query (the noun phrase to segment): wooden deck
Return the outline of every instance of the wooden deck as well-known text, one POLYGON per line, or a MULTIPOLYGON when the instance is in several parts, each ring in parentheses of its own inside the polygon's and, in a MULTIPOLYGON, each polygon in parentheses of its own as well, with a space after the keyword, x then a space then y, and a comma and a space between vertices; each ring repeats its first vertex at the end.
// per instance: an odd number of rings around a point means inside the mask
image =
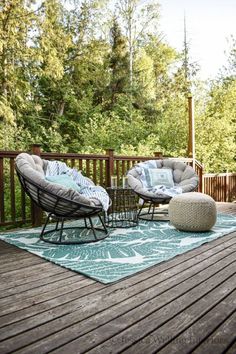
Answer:
MULTIPOLYGON (((138 354, 153 353, 157 352, 162 354, 181 353, 212 354, 223 353, 232 354, 236 352, 236 233, 232 233, 160 264, 129 278, 111 285, 104 285, 71 271, 69 271, 13 246, 0 242, 0 353, 58 353, 117 353, 121 352, 138 354)), ((236 204, 219 204, 219 210, 236 215, 236 204)))

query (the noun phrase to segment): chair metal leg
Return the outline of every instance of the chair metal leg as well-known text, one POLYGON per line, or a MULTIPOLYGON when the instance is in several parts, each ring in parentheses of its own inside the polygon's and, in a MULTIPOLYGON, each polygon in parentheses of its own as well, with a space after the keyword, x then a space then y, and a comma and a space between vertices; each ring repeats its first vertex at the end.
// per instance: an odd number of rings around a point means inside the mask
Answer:
POLYGON ((95 227, 91 216, 83 217, 85 226, 78 226, 74 227, 74 226, 65 225, 66 218, 58 218, 54 228, 50 228, 46 232, 46 228, 49 222, 50 217, 54 214, 49 214, 40 235, 40 239, 45 242, 48 242, 54 244, 80 244, 85 243, 96 242, 105 239, 109 234, 109 233, 102 218, 99 214, 96 215, 99 219, 102 225, 99 227, 95 227), (78 230, 79 234, 78 235, 78 239, 74 239, 74 238, 70 240, 69 238, 65 240, 63 238, 63 233, 67 230, 78 230), (80 237, 80 233, 85 229, 90 230, 91 234, 89 238, 87 237, 80 237), (99 233, 97 236, 97 231, 99 233))
POLYGON ((155 204, 153 204, 152 213, 151 219, 153 222, 155 211, 155 204))
POLYGON ((89 228, 87 224, 87 220, 85 216, 84 218, 85 228, 88 229, 89 228))
POLYGON ((91 229, 93 233, 95 239, 97 240, 96 232, 95 231, 92 220, 90 216, 88 216, 89 221, 91 226, 91 229))
MULTIPOLYGON (((161 209, 160 211, 157 207, 158 205, 159 204, 152 201, 149 201, 149 206, 147 211, 144 210, 144 202, 140 209, 138 213, 138 218, 142 220, 149 221, 168 221, 169 219, 167 215, 165 218, 165 214, 168 214, 168 212, 163 212, 161 209), (164 213, 164 217, 163 215, 164 213)), ((165 203, 163 204, 167 204, 169 203, 165 203)), ((161 204, 161 201, 160 202, 161 204)))
POLYGON ((101 222, 106 234, 108 234, 108 231, 106 227, 105 223, 100 214, 98 214, 99 219, 101 222))
POLYGON ((59 219, 57 219, 56 226, 55 225, 55 230, 59 230, 58 226, 59 224, 59 219))
POLYGON ((43 236, 47 225, 50 219, 51 215, 51 213, 49 213, 46 220, 44 225, 41 231, 40 236, 40 240, 43 240, 43 236))
POLYGON ((139 210, 137 215, 138 219, 140 215, 142 210, 143 210, 143 208, 145 203, 144 199, 140 209, 139 210))
POLYGON ((64 217, 61 221, 61 225, 59 237, 59 241, 61 244, 62 240, 63 233, 64 221, 64 217))

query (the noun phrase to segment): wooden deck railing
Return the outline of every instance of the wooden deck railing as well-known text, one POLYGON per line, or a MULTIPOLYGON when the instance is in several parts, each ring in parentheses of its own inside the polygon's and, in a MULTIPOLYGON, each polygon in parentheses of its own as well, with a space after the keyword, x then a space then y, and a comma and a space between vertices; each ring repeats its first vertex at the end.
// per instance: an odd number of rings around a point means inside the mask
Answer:
MULTIPOLYGON (((158 152, 152 156, 118 156, 114 154, 114 150, 110 149, 106 150, 106 154, 102 155, 67 153, 58 153, 42 152, 39 145, 35 144, 32 148, 32 153, 41 156, 43 159, 64 161, 68 166, 77 168, 82 171, 87 176, 91 178, 95 183, 105 187, 110 185, 110 177, 115 174, 118 178, 118 183, 121 183, 122 177, 135 163, 152 159, 159 159, 164 157, 158 152)), ((14 169, 14 163, 16 156, 21 152, 17 151, 0 151, 0 226, 7 226, 12 227, 20 224, 24 224, 28 222, 34 225, 39 225, 41 221, 41 214, 40 209, 31 204, 28 197, 25 194, 20 185, 14 169)), ((217 177, 217 175, 203 175, 203 169, 201 165, 198 161, 194 161, 190 158, 179 158, 178 160, 183 161, 188 164, 193 166, 199 176, 200 180, 198 191, 204 191, 208 194, 213 196, 218 201, 230 201, 235 198, 236 180, 236 174, 229 174, 228 178, 224 173, 224 179, 217 177)))
POLYGON ((215 201, 224 202, 231 202, 236 200, 236 173, 220 173, 218 174, 204 174, 203 185, 203 192, 211 196, 212 196, 215 201))

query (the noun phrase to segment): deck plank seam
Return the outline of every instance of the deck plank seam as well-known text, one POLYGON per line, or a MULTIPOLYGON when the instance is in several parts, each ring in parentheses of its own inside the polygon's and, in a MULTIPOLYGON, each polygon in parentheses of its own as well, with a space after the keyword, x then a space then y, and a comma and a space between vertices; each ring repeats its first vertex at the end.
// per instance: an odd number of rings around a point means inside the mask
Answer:
MULTIPOLYGON (((192 288, 190 289, 187 290, 187 291, 182 294, 181 295, 181 296, 184 295, 184 294, 189 292, 192 288)), ((166 303, 166 304, 160 307, 161 310, 161 307, 165 306, 169 303, 166 303)), ((172 302, 176 299, 173 299, 169 302, 172 302)), ((129 312, 131 311, 127 311, 124 313, 129 312)), ((193 287, 194 288, 195 287, 199 285, 197 285, 193 287)), ((152 312, 154 312, 158 311, 156 310, 154 311, 152 312)), ((203 281, 202 281, 203 283, 206 279, 203 281)), ((209 292, 213 290, 211 288, 211 290, 209 292)), ((151 313, 147 314, 150 315, 150 314, 151 313)), ((115 319, 115 317, 112 318, 115 319)), ((216 286, 217 287, 219 284, 216 286)), ((175 313, 175 315, 174 318, 176 315, 175 313)), ((69 325, 68 327, 70 327, 69 325)), ((199 282, 199 284, 200 284, 200 283, 199 282)), ((204 296, 205 296, 205 295, 204 294, 204 296)), ((140 305, 139 304, 139 306, 140 306, 140 305)), ((181 312, 181 311, 180 310, 180 312, 181 312)), ((124 314, 123 313, 123 315, 124 315, 124 314)), ((118 315, 118 317, 119 317, 119 316, 118 315)), ((81 322, 81 321, 80 320, 80 322, 81 322)), ((108 320, 108 322, 109 322, 109 321, 108 320)), ((137 320, 137 322, 138 322, 138 321, 137 320)), ((79 322, 78 321, 78 323, 79 323, 79 322)), ((163 326, 163 323, 162 324, 163 326)), ((65 328, 64 327, 64 329, 65 329, 65 328)), ((93 330, 94 330, 94 329, 93 328, 93 330)), ((88 333, 89 333, 89 332, 88 331, 88 333)), ((83 333, 83 335, 84 335, 84 334, 83 333)))

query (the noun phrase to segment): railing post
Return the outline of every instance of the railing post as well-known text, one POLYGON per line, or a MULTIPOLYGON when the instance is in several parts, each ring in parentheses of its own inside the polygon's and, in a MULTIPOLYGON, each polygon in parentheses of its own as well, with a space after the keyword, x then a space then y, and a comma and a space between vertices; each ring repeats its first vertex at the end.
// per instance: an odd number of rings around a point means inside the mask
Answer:
POLYGON ((205 177, 203 173, 202 172, 201 170, 200 175, 201 173, 200 177, 201 175, 200 180, 200 186, 198 191, 202 193, 205 193, 205 177))
POLYGON ((163 159, 163 155, 162 152, 154 152, 154 156, 160 159, 163 159))
MULTIPOLYGON (((31 212, 32 226, 34 227, 41 226, 42 224, 43 214, 42 209, 37 206, 37 205, 32 202, 31 203, 31 212)), ((33 144, 31 147, 32 154, 39 156, 41 155, 41 145, 39 144, 33 144)))
POLYGON ((106 186, 109 187, 110 187, 111 183, 111 177, 114 173, 114 149, 107 149, 106 151, 106 155, 108 155, 108 158, 106 166, 106 186))
POLYGON ((197 161, 196 159, 195 162, 194 167, 193 167, 199 178, 198 192, 205 193, 205 188, 204 181, 205 183, 204 170, 204 166, 197 161))
POLYGON ((41 144, 32 144, 31 148, 32 154, 40 156, 41 154, 41 144))

